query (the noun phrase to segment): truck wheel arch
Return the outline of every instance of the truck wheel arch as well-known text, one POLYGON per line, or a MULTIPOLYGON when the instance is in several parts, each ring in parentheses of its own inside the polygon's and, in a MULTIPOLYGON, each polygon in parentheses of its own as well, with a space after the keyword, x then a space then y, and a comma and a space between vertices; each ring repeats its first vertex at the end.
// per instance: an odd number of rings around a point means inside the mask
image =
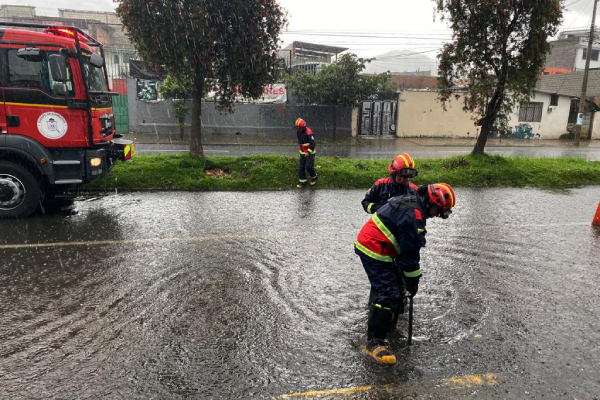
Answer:
POLYGON ((25 163, 35 174, 39 176, 42 182, 54 182, 54 175, 52 165, 52 158, 48 151, 36 141, 24 136, 18 135, 0 135, 0 160, 12 161, 25 163), (40 159, 45 159, 47 163, 41 164, 40 159))

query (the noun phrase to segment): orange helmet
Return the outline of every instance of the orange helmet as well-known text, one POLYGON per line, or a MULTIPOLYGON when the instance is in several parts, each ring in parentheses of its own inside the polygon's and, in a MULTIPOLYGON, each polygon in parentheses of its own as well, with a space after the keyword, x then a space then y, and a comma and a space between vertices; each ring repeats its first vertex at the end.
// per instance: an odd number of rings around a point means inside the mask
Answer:
POLYGON ((445 183, 429 184, 428 187, 428 191, 429 199, 430 203, 434 204, 440 207, 440 212, 439 216, 444 219, 448 217, 452 211, 451 212, 451 208, 455 206, 455 194, 451 186, 445 183))
POLYGON ((392 174, 399 172, 403 175, 407 175, 411 178, 417 177, 416 163, 408 153, 403 153, 395 158, 392 162, 388 167, 388 171, 392 174), (401 171, 405 169, 407 171, 401 171))
POLYGON ((301 128, 306 127, 306 123, 303 119, 299 118, 295 121, 295 127, 297 128, 301 128))

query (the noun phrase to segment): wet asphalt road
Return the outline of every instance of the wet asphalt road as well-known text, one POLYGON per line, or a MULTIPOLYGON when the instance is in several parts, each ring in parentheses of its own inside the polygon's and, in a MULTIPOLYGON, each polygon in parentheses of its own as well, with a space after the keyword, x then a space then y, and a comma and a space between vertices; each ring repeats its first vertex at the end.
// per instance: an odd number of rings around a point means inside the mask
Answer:
POLYGON ((593 399, 600 395, 600 268, 600 232, 589 225, 600 199, 599 186, 556 191, 528 189, 456 189, 458 204, 450 220, 432 220, 428 225, 428 246, 422 253, 423 280, 415 302, 415 343, 408 349, 400 333, 391 339, 400 361, 395 367, 376 366, 362 355, 369 284, 351 245, 367 217, 359 206, 364 192, 315 190, 242 193, 130 193, 76 201, 74 210, 0 224, 0 399, 246 399, 281 398, 422 399, 430 398, 593 399))
MULTIPOLYGON (((408 145, 404 142, 397 141, 373 140, 374 141, 363 140, 357 145, 318 145, 318 156, 337 156, 351 158, 392 158, 404 152, 408 152, 411 156, 418 159, 427 158, 447 158, 460 155, 468 155, 472 150, 474 146, 436 146, 408 145)), ((498 155, 508 157, 520 156, 534 158, 577 157, 593 161, 600 161, 600 147, 583 147, 576 148, 569 146, 538 147, 530 145, 514 145, 509 147, 503 146, 486 146, 486 153, 490 155, 498 155)), ((293 144, 287 145, 266 145, 210 144, 204 145, 205 154, 211 156, 240 156, 252 154, 296 154, 297 149, 293 144)), ((144 155, 188 153, 189 147, 185 144, 158 144, 140 143, 136 145, 137 154, 144 155)))

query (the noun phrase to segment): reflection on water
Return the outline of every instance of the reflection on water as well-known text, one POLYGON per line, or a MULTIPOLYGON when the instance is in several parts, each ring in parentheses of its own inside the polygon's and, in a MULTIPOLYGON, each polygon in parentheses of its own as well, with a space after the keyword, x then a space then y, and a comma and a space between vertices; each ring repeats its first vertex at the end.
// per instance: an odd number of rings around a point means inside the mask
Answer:
POLYGON ((449 220, 433 220, 428 226, 428 246, 422 254, 423 281, 415 303, 415 343, 410 349, 398 335, 392 339, 401 361, 395 368, 382 368, 369 362, 362 354, 369 284, 351 245, 367 217, 360 204, 365 191, 308 190, 272 193, 155 193, 114 195, 75 203, 76 212, 0 223, 0 385, 6 398, 175 398, 228 399, 259 398, 315 390, 427 380, 468 373, 494 371, 510 375, 524 367, 543 391, 577 388, 580 395, 598 393, 592 365, 597 358, 591 351, 600 338, 595 300, 599 271, 589 267, 597 263, 600 232, 588 226, 598 201, 594 188, 572 189, 558 193, 527 189, 457 189, 458 207, 449 220), (549 361, 558 358, 583 369, 565 383, 564 372, 549 361), (14 245, 44 243, 43 247, 22 248, 14 245))

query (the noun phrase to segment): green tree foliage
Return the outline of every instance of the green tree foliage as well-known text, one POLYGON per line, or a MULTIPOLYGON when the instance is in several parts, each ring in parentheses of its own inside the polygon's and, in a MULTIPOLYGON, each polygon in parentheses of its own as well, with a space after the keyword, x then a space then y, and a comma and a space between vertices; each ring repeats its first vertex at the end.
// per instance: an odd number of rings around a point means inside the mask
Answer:
POLYGON ((285 14, 275 0, 121 0, 117 11, 137 51, 144 60, 154 67, 164 67, 173 77, 188 75, 192 81, 191 154, 203 158, 201 135, 201 100, 210 89, 216 91, 219 109, 230 111, 236 95, 241 95, 247 98, 257 98, 261 96, 265 85, 273 82, 278 64, 276 54, 279 44, 279 35, 286 22, 285 14))
POLYGON ((338 61, 323 67, 321 71, 315 75, 299 71, 285 78, 286 83, 303 103, 328 105, 332 107, 333 134, 335 139, 337 128, 337 117, 336 112, 338 106, 357 106, 361 101, 378 92, 394 92, 396 88, 395 84, 391 81, 390 74, 386 73, 375 76, 369 76, 361 75, 367 61, 351 53, 342 55, 338 61))
POLYGON ((562 20, 563 9, 559 0, 436 0, 438 11, 448 20, 453 31, 453 41, 446 44, 438 57, 440 61, 439 69, 438 88, 439 97, 444 105, 456 94, 453 89, 458 78, 469 78, 469 89, 464 98, 464 110, 476 114, 481 130, 472 154, 483 154, 488 137, 498 116, 506 116, 519 104, 529 100, 533 94, 536 82, 541 73, 550 47, 547 39, 555 34, 562 20))
POLYGON ((180 132, 180 139, 183 141, 184 137, 185 119, 189 112, 189 108, 188 103, 191 98, 192 92, 192 82, 189 76, 183 75, 178 77, 170 76, 166 78, 162 85, 159 86, 158 90, 161 96, 166 99, 172 101, 171 106, 174 116, 178 119, 178 123, 180 132))

